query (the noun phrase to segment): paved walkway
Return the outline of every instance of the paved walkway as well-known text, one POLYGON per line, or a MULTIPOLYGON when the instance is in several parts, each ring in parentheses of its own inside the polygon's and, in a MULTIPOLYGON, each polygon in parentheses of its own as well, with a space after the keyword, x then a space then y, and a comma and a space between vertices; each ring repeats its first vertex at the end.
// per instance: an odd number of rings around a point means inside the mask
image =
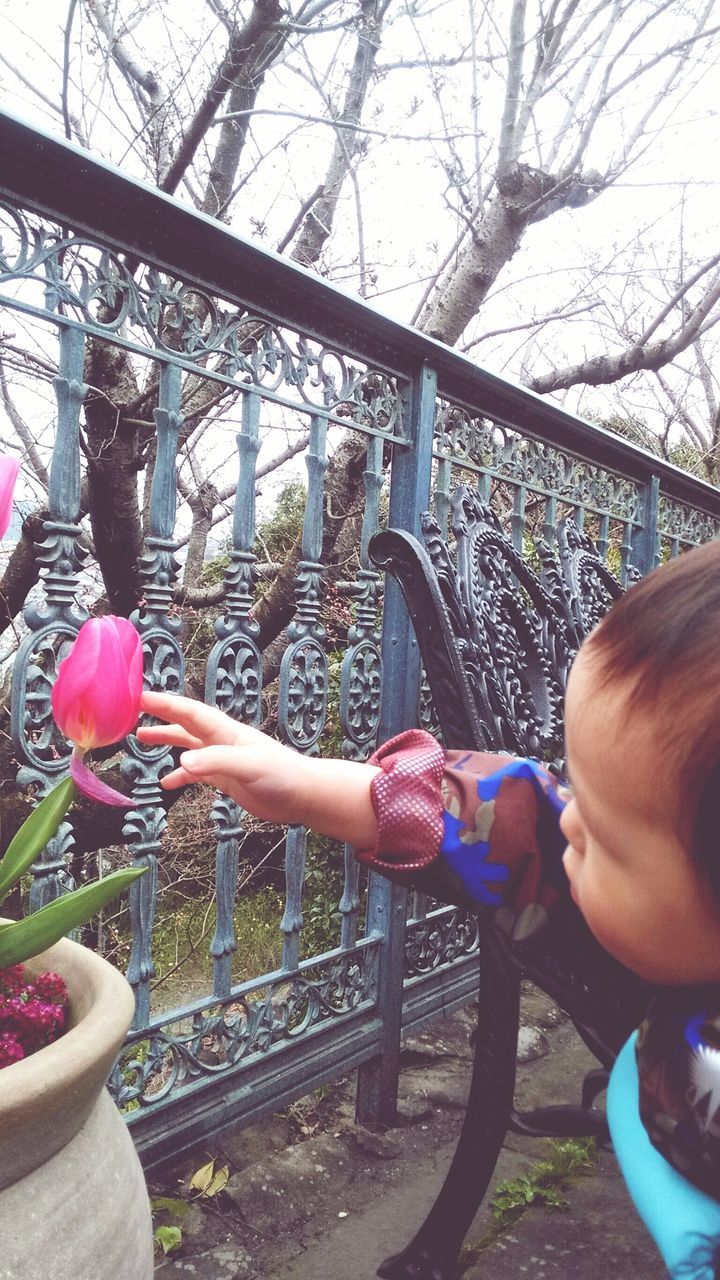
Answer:
MULTIPOLYGON (((432 1203, 452 1157, 469 1075, 468 1018, 460 1016, 439 1024, 407 1046, 402 1077, 402 1126, 381 1138, 354 1129, 351 1084, 321 1105, 319 1118, 311 1109, 298 1109, 309 1131, 305 1142, 272 1152, 285 1141, 279 1120, 257 1133, 224 1138, 215 1154, 235 1169, 225 1193, 210 1207, 193 1206, 185 1229, 182 1253, 158 1268, 158 1280, 183 1276, 207 1280, 372 1280, 381 1261, 406 1245, 432 1203)), ((468 1280, 660 1280, 665 1271, 629 1201, 611 1153, 598 1152, 587 1172, 574 1175, 560 1192, 567 1200, 567 1208, 551 1210, 533 1205, 497 1235, 487 1201, 470 1230, 458 1275, 468 1280)), ((592 1060, 569 1024, 560 1021, 544 997, 532 996, 524 1051, 535 1060, 519 1067, 518 1100, 520 1107, 578 1098, 579 1081, 592 1060)), ((497 1180, 517 1179, 547 1153, 547 1145, 510 1136, 497 1168, 497 1180)))

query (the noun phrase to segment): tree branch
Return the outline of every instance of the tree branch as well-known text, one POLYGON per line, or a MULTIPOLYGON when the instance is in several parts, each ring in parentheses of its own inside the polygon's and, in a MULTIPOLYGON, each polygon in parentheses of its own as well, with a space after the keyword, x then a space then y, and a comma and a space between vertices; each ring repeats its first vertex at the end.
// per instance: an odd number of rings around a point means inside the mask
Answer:
POLYGON ((39 455, 36 445, 29 428, 19 412, 11 396, 8 386, 3 362, 0 359, 0 396, 9 419, 25 450, 27 460, 47 493, 49 486, 49 475, 39 455))
MULTIPOLYGON (((306 215, 302 229, 291 255, 292 259, 307 266, 315 266, 331 232, 344 180, 350 171, 361 146, 357 131, 381 40, 382 20, 389 0, 362 0, 355 54, 349 76, 334 149, 322 187, 323 191, 306 215), (343 129, 353 130, 346 140, 342 134, 343 129)), ((362 230, 359 222, 360 242, 362 247, 362 230)))
POLYGON ((71 141, 72 135, 71 118, 68 103, 68 97, 70 62, 70 42, 74 17, 78 0, 69 0, 68 10, 64 34, 62 95, 62 111, 66 138, 71 141))
POLYGON ((557 321, 562 321, 580 314, 584 314, 603 306, 603 302, 599 300, 585 305, 567 310, 562 310, 533 320, 520 322, 520 323, 487 331, 459 348, 464 352, 468 352, 481 343, 491 338, 530 329, 536 329, 557 321))
MULTIPOLYGON (((245 26, 231 35, 226 52, 203 98, 187 128, 175 155, 158 184, 161 190, 170 193, 175 191, 185 171, 192 163, 200 143, 213 122, 216 111, 233 85, 243 83, 248 94, 254 97, 268 61, 276 53, 285 38, 277 25, 283 13, 279 0, 255 0, 251 14, 245 26)), ((219 199, 215 202, 219 205, 223 202, 219 199)))
MULTIPOLYGON (((526 386, 541 394, 569 388, 580 383, 592 386, 607 385, 641 370, 657 371, 693 344, 700 332, 720 321, 720 312, 713 314, 713 309, 720 300, 720 271, 716 271, 700 301, 690 312, 678 330, 666 338, 654 343, 637 341, 615 355, 602 354, 565 368, 527 379, 526 386)), ((648 332, 656 332, 654 323, 648 327, 648 332)), ((677 296, 682 296, 685 290, 679 290, 677 296)))

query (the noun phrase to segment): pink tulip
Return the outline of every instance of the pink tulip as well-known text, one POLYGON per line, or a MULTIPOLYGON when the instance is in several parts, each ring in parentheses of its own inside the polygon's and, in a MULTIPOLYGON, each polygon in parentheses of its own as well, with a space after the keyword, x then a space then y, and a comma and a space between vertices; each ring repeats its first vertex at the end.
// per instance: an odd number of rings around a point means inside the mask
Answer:
POLYGON ((67 657, 61 662, 51 695, 54 718, 62 732, 83 750, 102 747, 118 742, 134 728, 139 717, 143 670, 142 654, 139 634, 127 619, 111 616, 90 619, 82 626, 67 657))
POLYGON ((4 537, 9 526, 12 514, 13 495, 20 464, 19 459, 9 455, 0 455, 0 540, 4 537))
POLYGON ((85 751, 119 742, 134 728, 139 717, 143 678, 142 649, 138 633, 128 620, 110 615, 93 619, 83 625, 67 657, 61 662, 51 695, 53 714, 60 731, 75 743, 70 769, 71 775, 81 791, 104 803, 126 805, 132 802, 127 797, 100 782, 83 762, 85 751))

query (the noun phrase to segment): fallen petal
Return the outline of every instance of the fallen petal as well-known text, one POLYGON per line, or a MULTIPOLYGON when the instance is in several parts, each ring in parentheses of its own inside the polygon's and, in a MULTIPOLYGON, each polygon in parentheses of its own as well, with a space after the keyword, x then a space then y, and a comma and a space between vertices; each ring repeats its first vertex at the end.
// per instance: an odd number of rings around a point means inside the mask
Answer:
POLYGON ((101 781, 84 762, 81 756, 73 750, 70 761, 70 775, 79 791, 90 798, 105 804, 120 807, 129 807, 133 802, 133 798, 123 794, 101 781))

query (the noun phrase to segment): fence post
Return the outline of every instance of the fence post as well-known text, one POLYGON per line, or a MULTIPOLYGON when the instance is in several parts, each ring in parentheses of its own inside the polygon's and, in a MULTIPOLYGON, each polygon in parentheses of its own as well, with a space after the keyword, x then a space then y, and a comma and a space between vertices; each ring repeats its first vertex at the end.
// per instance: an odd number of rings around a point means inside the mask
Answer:
MULTIPOLYGON (((380 1053, 359 1068, 356 1110, 358 1123, 390 1126, 396 1115, 402 1012, 407 891, 372 872, 369 879, 367 935, 383 937, 378 962, 378 1013, 383 1027, 380 1053)), ((436 390, 436 374, 424 364, 410 385, 404 401, 404 420, 411 448, 396 448, 392 465, 389 514, 389 526, 420 534, 420 512, 429 506, 436 390)), ((416 723, 420 667, 419 654, 408 613, 396 580, 388 577, 385 584, 382 636, 382 697, 378 739, 381 743, 416 723)))
POLYGON ((658 514, 660 490, 660 478, 656 475, 651 475, 645 483, 641 494, 642 524, 632 534, 631 564, 643 575, 650 573, 657 563, 658 514))

